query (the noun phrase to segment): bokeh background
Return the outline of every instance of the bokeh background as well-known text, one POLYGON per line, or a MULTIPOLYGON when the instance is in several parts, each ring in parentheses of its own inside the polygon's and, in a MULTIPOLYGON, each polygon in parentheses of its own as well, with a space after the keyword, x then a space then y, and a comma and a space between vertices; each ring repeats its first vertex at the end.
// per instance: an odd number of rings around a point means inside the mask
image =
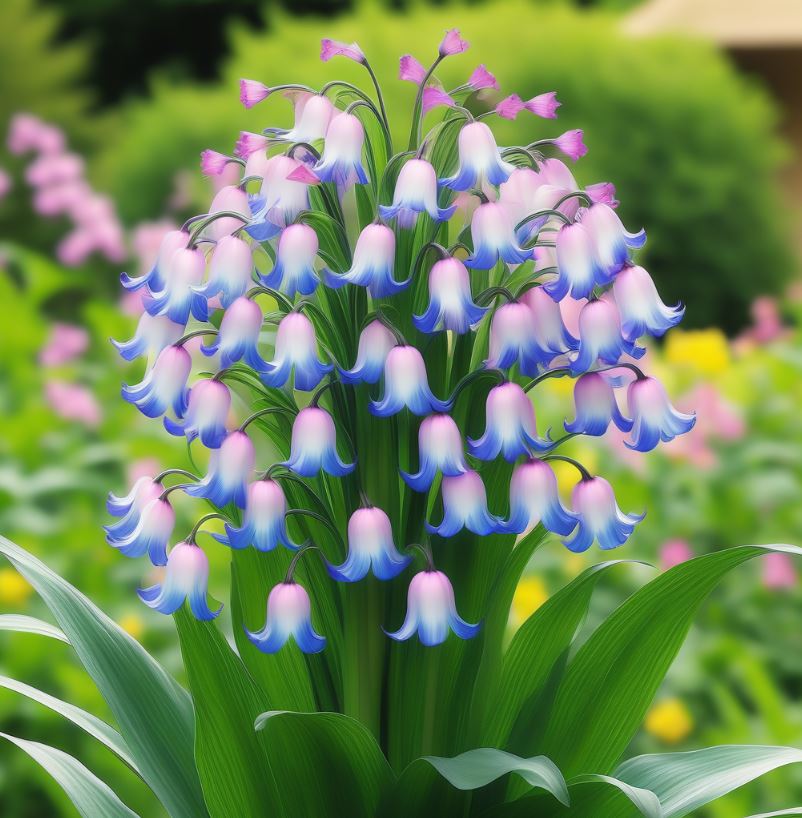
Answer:
MULTIPOLYGON (((469 4, 328 0, 139 0, 2 0, 0 15, 0 530, 67 576, 172 668, 180 667, 171 622, 137 604, 138 566, 119 558, 101 541, 105 493, 165 464, 185 462, 187 452, 119 399, 119 383, 128 375, 107 340, 130 337, 137 305, 120 298, 118 273, 148 267, 164 231, 205 208, 214 186, 198 170, 198 153, 208 146, 228 153, 240 129, 260 130, 262 116, 286 117, 283 107, 247 112, 238 104, 238 77, 320 84, 331 72, 317 60, 320 36, 360 42, 383 80, 390 109, 408 111, 414 89, 395 80, 398 56, 410 51, 425 62, 445 28, 457 25, 504 87, 525 97, 555 88, 563 104, 557 129, 583 127, 590 153, 575 169, 579 181, 614 180, 626 225, 649 229, 645 260, 668 303, 684 300, 687 320, 650 356, 681 408, 695 408, 700 419, 693 433, 644 458, 615 441, 585 442, 572 453, 610 477, 624 509, 649 512, 622 555, 651 562, 657 571, 696 554, 749 542, 802 542, 802 411, 802 4, 795 0, 488 0, 469 4)), ((802 587, 796 566, 781 554, 735 572, 707 604, 631 750, 643 753, 734 742, 802 745, 802 587)), ((160 815, 117 760, 48 711, 3 689, 0 679, 0 730, 54 744, 81 758, 143 816, 160 815)), ((64 648, 33 636, 0 633, 0 675, 21 679, 102 715, 105 707, 64 648)), ((50 779, 26 755, 0 744, 0 816, 22 818, 76 814, 50 779)), ((510 629, 599 554, 571 555, 554 542, 541 549, 515 596, 510 629)), ((702 816, 734 818, 802 801, 802 771, 786 768, 700 812, 702 816)), ((0 565, 0 612, 42 614, 28 585, 10 568, 0 565)), ((641 582, 647 569, 625 567, 597 596, 591 624, 641 582)), ((557 423, 570 409, 570 394, 558 379, 549 383, 541 412, 557 423)), ((444 66, 443 80, 456 86, 469 67, 456 60, 444 66)), ((530 122, 499 127, 500 142, 518 142, 530 122)), ((223 554, 211 590, 222 598, 226 584, 223 554)), ((340 63, 337 72, 360 81, 355 66, 340 63)))

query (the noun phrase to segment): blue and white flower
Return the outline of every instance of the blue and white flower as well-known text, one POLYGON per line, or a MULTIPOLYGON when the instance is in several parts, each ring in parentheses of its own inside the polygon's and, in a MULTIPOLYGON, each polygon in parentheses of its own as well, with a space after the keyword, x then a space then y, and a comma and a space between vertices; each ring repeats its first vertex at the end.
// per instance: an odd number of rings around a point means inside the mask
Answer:
POLYGON ((217 449, 227 435, 226 424, 231 405, 231 395, 228 388, 220 380, 204 379, 196 383, 190 390, 187 409, 184 418, 178 422, 165 417, 163 421, 166 431, 175 436, 185 436, 189 443, 198 437, 206 448, 217 449))
POLYGON ((338 455, 336 445, 336 429, 331 415, 323 409, 315 406, 308 406, 300 411, 295 419, 292 429, 290 458, 282 464, 303 477, 312 477, 317 475, 321 470, 333 476, 339 477, 349 473, 355 468, 355 463, 345 463, 338 455))
POLYGON ((163 499, 159 496, 149 502, 142 508, 135 527, 126 533, 115 531, 113 526, 105 526, 107 543, 128 557, 137 558, 147 554, 154 565, 164 565, 167 559, 166 548, 175 526, 175 513, 167 499, 163 499))
POLYGON ((574 338, 565 326, 559 305, 550 297, 543 287, 539 286, 531 289, 522 295, 520 300, 529 308, 533 316, 532 333, 537 349, 537 357, 542 366, 548 366, 555 357, 577 349, 578 345, 578 339, 574 338))
POLYGON ((258 351, 258 345, 264 318, 260 307, 253 301, 244 296, 235 300, 225 312, 217 335, 212 343, 201 345, 201 352, 205 355, 210 356, 220 353, 220 368, 227 368, 241 359, 257 372, 264 372, 269 367, 258 351))
POLYGON ((360 334, 356 360, 353 367, 349 370, 339 370, 340 378, 346 383, 376 383, 383 373, 386 360, 390 351, 397 343, 395 335, 383 322, 377 319, 367 324, 360 334))
POLYGON ((315 631, 311 621, 311 604, 309 596, 305 589, 294 581, 278 583, 268 594, 266 621, 261 631, 253 632, 246 629, 247 636, 260 651, 270 654, 277 652, 292 638, 303 653, 318 653, 326 646, 326 639, 315 631))
POLYGON ((641 230, 637 233, 628 233, 614 210, 605 203, 595 203, 581 215, 582 224, 593 242, 595 264, 609 281, 629 261, 629 251, 643 246, 646 240, 645 230, 641 230))
POLYGON ((501 204, 494 202, 486 202, 477 207, 471 222, 473 254, 464 261, 467 267, 479 269, 491 269, 500 259, 509 264, 520 264, 534 257, 534 250, 520 248, 515 232, 515 226, 507 211, 501 204))
POLYGON ((194 289, 202 283, 205 271, 205 257, 198 248, 176 250, 170 258, 168 276, 163 288, 144 297, 143 302, 146 310, 152 315, 166 315, 172 322, 185 326, 191 313, 198 321, 206 321, 208 317, 208 307, 207 298, 194 289))
POLYGON ((578 377, 574 386, 575 417, 572 421, 564 423, 565 430, 572 434, 583 434, 591 436, 603 436, 612 421, 620 431, 627 432, 632 428, 632 421, 623 415, 618 405, 610 378, 601 373, 590 372, 578 377))
POLYGON ((650 377, 639 377, 629 385, 627 397, 629 411, 633 417, 630 440, 625 440, 625 445, 632 449, 643 452, 651 451, 661 442, 669 442, 679 435, 687 433, 694 427, 696 420, 695 414, 688 414, 680 412, 672 406, 664 387, 657 379, 650 377))
POLYGON ((184 326, 174 322, 166 315, 152 316, 147 312, 143 312, 139 320, 134 337, 126 342, 111 341, 125 361, 131 361, 142 356, 147 356, 149 361, 153 361, 161 351, 177 342, 183 334, 184 326))
POLYGON ((557 278, 544 285, 546 292, 556 301, 561 301, 568 295, 576 299, 588 297, 597 285, 609 284, 610 278, 597 262, 592 238, 583 221, 571 224, 563 225, 558 232, 555 240, 558 274, 557 278))
POLYGON ((468 271, 463 263, 457 258, 449 257, 440 260, 433 265, 428 277, 429 303, 425 312, 421 315, 413 315, 413 323, 421 332, 432 333, 443 330, 448 330, 462 335, 482 319, 487 309, 476 305, 473 301, 468 271))
POLYGON ((302 391, 309 391, 315 388, 326 374, 332 370, 333 365, 321 362, 317 356, 317 340, 313 323, 301 312, 290 312, 280 321, 276 336, 274 359, 267 364, 264 372, 260 376, 265 384, 272 387, 282 387, 287 383, 294 371, 294 387, 302 391))
POLYGON ((140 383, 132 386, 123 385, 121 392, 123 398, 136 406, 145 415, 152 418, 162 415, 171 408, 177 417, 183 417, 187 407, 189 391, 186 385, 191 369, 191 359, 189 353, 181 346, 172 345, 165 348, 159 355, 140 383))
POLYGON ((570 364, 571 373, 574 375, 586 372, 599 361, 611 365, 617 364, 623 355, 627 355, 637 359, 645 355, 645 348, 639 346, 623 337, 618 309, 614 302, 606 297, 588 302, 583 306, 579 316, 579 347, 570 364))
POLYGON ((321 159, 314 167, 315 174, 322 182, 334 182, 341 193, 357 183, 366 185, 369 180, 362 163, 362 152, 365 136, 363 125, 356 116, 343 112, 334 117, 326 135, 325 146, 321 159))
POLYGON ((405 482, 415 491, 424 492, 430 488, 438 472, 447 476, 455 476, 468 471, 461 433, 454 420, 448 414, 433 414, 423 420, 418 431, 419 457, 419 469, 414 475, 401 470, 401 475, 405 482))
POLYGON ((204 285, 195 287, 194 291, 208 299, 219 295, 223 308, 227 308, 238 298, 245 295, 252 283, 253 261, 251 246, 241 238, 231 235, 225 235, 219 239, 211 255, 208 280, 204 285))
POLYGON ((207 499, 216 506, 221 508, 232 502, 240 508, 246 508, 248 484, 253 472, 255 460, 254 446, 247 434, 238 429, 229 433, 218 449, 212 450, 206 475, 200 482, 185 487, 186 493, 192 496, 207 499))
POLYGON ((441 179, 439 183, 454 190, 463 191, 473 188, 481 188, 486 184, 497 186, 505 182, 514 170, 514 166, 502 159, 492 131, 484 122, 473 121, 464 126, 459 133, 458 140, 459 165, 455 175, 441 179))
POLYGON ((624 514, 618 507, 612 488, 607 480, 598 476, 582 479, 574 488, 572 494, 572 508, 578 519, 577 531, 563 543, 570 550, 576 552, 585 552, 596 539, 603 550, 613 549, 623 544, 631 535, 635 527, 646 514, 636 515, 624 514))
POLYGON ((122 286, 129 291, 135 291, 146 285, 150 292, 159 291, 164 288, 169 277, 169 267, 171 258, 176 251, 187 247, 190 237, 189 233, 184 230, 173 230, 167 232, 162 239, 156 261, 150 270, 145 275, 134 278, 129 277, 127 273, 122 273, 120 277, 122 286))
POLYGON ((456 209, 456 205, 444 208, 438 206, 437 180, 434 168, 430 163, 422 159, 411 159, 405 163, 400 172, 395 187, 392 206, 380 205, 379 210, 381 217, 388 220, 396 219, 399 228, 409 228, 414 226, 420 213, 426 213, 435 221, 444 221, 449 219, 456 209))
POLYGON ((385 361, 384 372, 384 393, 379 401, 371 401, 369 407, 372 414, 382 417, 386 417, 396 414, 406 407, 414 414, 421 416, 434 412, 447 412, 450 408, 450 402, 440 400, 434 396, 429 385, 425 364, 419 350, 415 347, 408 345, 399 345, 390 350, 385 361))
POLYGON ((659 338, 682 320, 685 310, 684 306, 680 304, 670 307, 664 304, 649 273, 642 267, 634 265, 624 267, 615 278, 613 285, 613 296, 620 312, 622 331, 626 338, 634 340, 646 333, 659 338))
POLYGON ((489 368, 508 369, 518 363, 522 375, 537 375, 539 364, 544 362, 535 332, 535 321, 533 313, 526 304, 519 302, 510 302, 499 307, 493 315, 491 322, 488 355, 484 365, 489 368))
POLYGON ((260 192, 248 198, 252 216, 251 221, 246 228, 246 232, 254 239, 261 242, 271 239, 280 233, 283 228, 292 224, 298 215, 309 208, 309 185, 319 181, 305 165, 293 157, 286 155, 276 155, 267 160, 260 192))
POLYGON ((442 483, 443 520, 436 526, 426 522, 426 527, 429 532, 445 538, 452 537, 464 528, 475 534, 483 536, 504 531, 504 523, 500 518, 489 512, 487 505, 486 489, 479 474, 471 469, 462 474, 454 476, 443 476, 442 483))
POLYGON ((275 265, 268 274, 260 277, 261 283, 266 287, 281 291, 292 299, 296 294, 309 295, 314 292, 319 282, 319 277, 314 266, 319 247, 318 237, 313 228, 303 223, 297 223, 289 226, 282 231, 279 239, 275 265))
POLYGON ((569 535, 577 525, 577 517, 564 507, 559 496, 557 480, 552 468, 544 461, 533 458, 519 465, 514 469, 510 485, 510 515, 505 524, 507 531, 517 534, 530 530, 540 523, 548 531, 564 536, 569 535))

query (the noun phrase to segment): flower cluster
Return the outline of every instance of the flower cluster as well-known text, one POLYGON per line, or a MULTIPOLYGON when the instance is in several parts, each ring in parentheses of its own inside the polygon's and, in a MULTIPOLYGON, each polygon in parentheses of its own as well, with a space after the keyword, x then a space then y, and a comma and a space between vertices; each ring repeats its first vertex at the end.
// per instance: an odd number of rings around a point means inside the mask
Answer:
POLYGON ((553 91, 525 101, 515 94, 486 103, 499 84, 483 65, 456 89, 444 90, 434 74, 442 59, 467 51, 467 44, 455 29, 446 34, 430 69, 408 55, 401 58, 400 79, 417 84, 409 149, 394 154, 384 99, 360 46, 323 40, 321 58, 345 57, 366 67, 376 95, 335 80, 320 89, 242 80, 241 100, 248 109, 279 93, 295 109, 293 126, 240 134, 233 156, 205 150, 201 167, 208 176, 240 164, 241 182, 220 188, 208 212, 165 234, 156 263, 140 277, 121 276, 125 289, 142 293, 145 310, 132 340, 117 345, 126 360, 147 359, 142 381, 123 387, 123 397, 150 418, 162 417, 168 433, 198 442, 210 452, 205 475, 174 469, 138 480, 126 497, 109 496, 107 540, 124 554, 166 567, 165 581, 139 593, 145 604, 170 614, 186 601, 200 620, 217 616, 207 601, 208 560, 196 541, 204 521, 220 516, 226 533, 212 535, 228 548, 293 552, 285 578, 268 593, 266 623, 247 635, 262 652, 277 652, 291 637, 303 651, 316 653, 327 641, 312 625, 312 600, 294 576, 300 559, 314 550, 336 583, 395 579, 420 558, 424 561, 409 583, 406 619, 389 637, 437 646, 452 632, 466 640, 480 627, 459 617, 451 580, 436 567, 438 543, 458 535, 515 537, 541 525, 575 551, 621 546, 642 517, 620 511, 610 484, 559 451, 575 435, 603 436, 611 424, 628 435, 627 446, 644 452, 691 429, 695 418, 673 408, 662 385, 633 363, 645 353, 640 336, 660 336, 681 320, 683 308, 664 305, 648 272, 633 259, 647 237, 622 226, 611 183, 580 186, 556 153, 576 160, 586 152, 581 130, 500 149, 487 122, 526 113, 552 120, 559 104, 553 91), (538 384, 553 376, 574 379, 574 412, 560 437, 538 428, 534 397, 538 384), (365 426, 399 443, 390 493, 403 497, 395 517, 368 499, 387 488, 371 483, 375 462, 395 450, 363 443, 365 426), (176 517, 170 497, 174 491, 209 502, 218 511, 203 516, 181 543, 172 546, 176 517), (505 508, 490 508, 485 479, 490 467, 510 481, 505 508), (559 496, 554 460, 571 462, 579 475, 569 503, 559 496), (333 537, 311 543, 294 533, 308 517, 324 523, 333 537), (202 362, 194 361, 185 342, 203 335, 202 362), (333 511, 333 496, 345 497, 346 515, 333 511), (265 434, 273 452, 270 464, 261 461, 265 434), (310 499, 309 510, 288 497, 310 499))

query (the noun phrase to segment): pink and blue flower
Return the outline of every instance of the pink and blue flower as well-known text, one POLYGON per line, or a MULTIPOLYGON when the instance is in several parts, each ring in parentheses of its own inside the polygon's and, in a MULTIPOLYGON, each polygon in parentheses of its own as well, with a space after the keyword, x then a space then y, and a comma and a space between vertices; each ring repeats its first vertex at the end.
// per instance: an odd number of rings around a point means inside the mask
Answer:
POLYGON ((463 263, 457 258, 449 257, 440 260, 433 265, 428 277, 429 303, 425 312, 421 315, 413 315, 413 322, 417 329, 426 333, 448 330, 462 335, 482 319, 488 309, 476 305, 473 301, 468 271, 463 263))
POLYGON ((479 474, 471 469, 461 474, 443 477, 441 486, 443 509, 443 518, 437 526, 426 521, 426 528, 429 532, 445 538, 452 537, 464 528, 473 533, 482 536, 504 531, 504 522, 488 510, 485 486, 479 474))
POLYGON ((575 375, 588 371, 599 361, 611 365, 618 363, 622 356, 627 355, 637 359, 645 355, 645 348, 639 346, 623 337, 618 307, 610 299, 602 298, 597 300, 589 301, 582 309, 579 316, 579 348, 570 364, 571 373, 575 375))
POLYGON ((227 434, 226 424, 231 405, 231 394, 225 384, 212 378, 199 381, 190 390, 187 410, 182 420, 174 421, 167 417, 162 420, 166 430, 174 436, 185 436, 189 443, 197 437, 205 447, 213 449, 219 448, 227 434))
POLYGON ((331 414, 316 406, 310 406, 301 410, 296 417, 292 429, 290 457, 283 464, 301 477, 315 477, 321 470, 332 476, 340 477, 350 473, 355 468, 356 463, 345 463, 337 453, 336 442, 336 429, 331 414))
POLYGON ((128 557, 137 558, 147 554, 154 565, 164 565, 167 560, 166 548, 175 526, 175 513, 167 499, 163 499, 159 496, 149 501, 141 510, 134 528, 124 532, 113 526, 105 526, 107 543, 128 557))
POLYGON ((578 519, 577 531, 563 543, 570 550, 576 552, 585 552, 596 540, 604 551, 622 546, 633 532, 635 527, 643 518, 645 514, 638 515, 626 514, 619 509, 612 488, 607 480, 598 476, 582 479, 574 488, 572 494, 572 508, 578 519))
POLYGON ((459 165, 454 175, 439 180, 441 185, 455 190, 462 191, 472 188, 480 188, 486 184, 497 186, 506 181, 515 167, 502 159, 492 131, 484 122, 471 122, 462 128, 458 137, 458 147, 459 165))
POLYGON ((423 420, 418 431, 419 467, 417 473, 411 474, 401 470, 401 475, 405 482, 415 491, 424 492, 430 488, 438 472, 446 476, 454 476, 467 472, 468 468, 465 458, 462 436, 454 420, 448 414, 433 414, 423 420))
POLYGON ((622 330, 625 337, 633 340, 647 333, 659 338, 682 320, 685 310, 684 306, 680 304, 670 307, 665 305, 661 299, 650 275, 644 268, 634 265, 624 267, 615 278, 613 285, 613 294, 620 313, 622 330))
POLYGON ((356 360, 353 367, 349 370, 339 370, 340 378, 346 383, 352 384, 361 382, 373 384, 380 379, 384 371, 385 362, 390 351, 397 343, 396 335, 381 321, 376 319, 366 325, 360 334, 356 360))
POLYGON ((238 361, 243 360, 258 373, 264 371, 269 367, 257 350, 264 317, 260 308, 255 302, 244 296, 235 300, 225 312, 217 334, 212 343, 201 345, 201 352, 205 355, 210 356, 220 353, 220 368, 227 368, 238 361))
POLYGON ((605 434, 611 422, 621 431, 628 432, 632 427, 632 421, 623 415, 618 405, 609 377, 597 372, 589 372, 579 377, 575 382, 574 389, 575 419, 570 422, 566 421, 564 425, 567 432, 573 434, 583 434, 591 436, 601 436, 605 434))
POLYGON ((333 369, 333 365, 321 362, 317 356, 317 340, 313 323, 301 312, 291 312, 284 317, 279 324, 276 336, 274 359, 267 363, 265 370, 260 376, 265 384, 272 387, 282 387, 289 381, 294 371, 294 385, 297 390, 308 391, 315 389, 325 375, 333 369))
POLYGON ((334 182, 342 193, 355 184, 367 184, 369 180, 362 163, 362 152, 365 136, 363 125, 356 116, 343 112, 334 117, 326 135, 324 151, 320 160, 314 167, 315 174, 322 182, 334 182))
POLYGON ((238 298, 244 296, 252 282, 252 275, 254 267, 251 247, 247 242, 237 236, 227 235, 219 239, 212 253, 209 268, 209 274, 207 282, 201 286, 194 287, 193 291, 209 299, 219 295, 223 308, 227 308, 238 298))
POLYGON ((312 654, 323 651, 327 640, 316 632, 311 622, 311 603, 308 593, 301 585, 293 581, 278 583, 268 594, 266 619, 264 627, 259 631, 253 632, 246 629, 246 633, 251 642, 263 653, 272 654, 277 652, 292 638, 303 653, 312 654))
POLYGON ((531 529, 539 523, 548 531, 563 536, 568 536, 577 525, 577 517, 570 511, 566 509, 560 500, 556 475, 548 464, 542 460, 533 458, 519 465, 514 469, 510 485, 510 515, 505 524, 508 531, 519 534, 531 529))
POLYGON ((667 443, 680 435, 687 433, 694 427, 696 420, 695 414, 681 413, 672 406, 662 384, 653 377, 639 377, 629 385, 627 396, 629 411, 633 418, 630 440, 625 440, 625 446, 641 452, 651 451, 661 442, 667 443))
POLYGON ((534 250, 520 247, 515 234, 515 227, 507 211, 500 203, 487 202, 479 205, 474 214, 471 224, 471 232, 474 252, 464 261, 467 267, 479 269, 490 269, 500 260, 510 264, 520 264, 534 257, 534 250))
POLYGON ((165 315, 172 321, 183 326, 187 323, 190 314, 200 321, 206 321, 208 317, 207 298, 195 289, 201 284, 205 271, 205 257, 200 249, 177 249, 170 258, 168 276, 163 288, 157 291, 153 290, 143 298, 145 309, 152 315, 165 315))
POLYGON ((420 352, 417 348, 409 345, 398 345, 389 351, 384 366, 384 391, 380 400, 370 402, 369 407, 371 413, 381 417, 387 417, 398 413, 404 408, 408 408, 413 414, 421 416, 436 412, 447 412, 450 408, 450 403, 439 399, 434 396, 429 385, 425 364, 420 352))
POLYGON ((409 228, 414 226, 420 213, 426 213, 435 221, 444 221, 449 219, 456 209, 456 205, 444 208, 438 206, 437 180, 434 168, 425 160, 416 158, 407 161, 401 169, 395 187, 392 205, 379 205, 379 213, 385 220, 395 219, 400 228, 409 228))
POLYGON ((218 449, 212 450, 206 475, 199 483, 186 486, 184 490, 190 496, 207 499, 216 506, 221 508, 232 502, 240 508, 245 508, 247 501, 247 488, 254 469, 255 453, 253 444, 247 434, 238 429, 229 433, 218 449))
POLYGON ((385 225, 374 223, 366 226, 359 235, 354 250, 351 268, 343 273, 324 272, 326 283, 333 288, 338 288, 346 284, 350 284, 365 287, 373 298, 381 298, 394 295, 409 286, 409 280, 399 282, 395 280, 394 275, 396 241, 393 231, 385 225))
POLYGON ((187 408, 189 391, 186 384, 191 370, 191 359, 189 353, 181 346, 172 345, 163 349, 140 383, 132 386, 123 385, 121 392, 123 398, 136 406, 145 415, 152 418, 161 416, 170 408, 178 418, 183 417, 187 408))

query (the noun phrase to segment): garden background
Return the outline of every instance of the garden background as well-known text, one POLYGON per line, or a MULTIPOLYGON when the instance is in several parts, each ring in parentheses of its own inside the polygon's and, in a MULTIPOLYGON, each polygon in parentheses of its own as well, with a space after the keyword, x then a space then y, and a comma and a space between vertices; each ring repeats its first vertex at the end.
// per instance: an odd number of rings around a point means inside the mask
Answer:
MULTIPOLYGON (((464 5, 387 2, 142 0, 3 0, 0 11, 0 300, 5 312, 0 342, 0 532, 34 552, 103 607, 174 671, 179 665, 172 621, 140 606, 133 591, 141 581, 137 567, 115 555, 102 541, 105 491, 186 457, 182 444, 159 433, 118 396, 126 371, 107 339, 129 337, 136 319, 121 301, 117 275, 150 266, 162 233, 202 209, 212 186, 197 167, 201 149, 231 150, 230 135, 257 123, 238 101, 238 77, 319 84, 325 76, 314 44, 322 36, 358 42, 370 53, 391 107, 410 102, 415 89, 394 80, 398 57, 457 24, 499 79, 524 97, 555 88, 563 105, 559 129, 583 126, 589 150, 579 180, 611 179, 617 184, 625 224, 649 227, 646 262, 667 302, 685 301, 687 319, 656 352, 654 364, 681 408, 695 408, 700 419, 692 433, 647 457, 603 440, 582 443, 576 457, 608 475, 624 508, 648 509, 647 519, 621 551, 656 567, 626 566, 594 603, 590 625, 611 610, 645 576, 693 555, 754 541, 802 543, 802 283, 799 254, 802 243, 802 89, 802 11, 793 0, 751 3, 734 0, 596 0, 501 0, 464 5), (61 160, 55 169, 20 147, 26 128, 36 127, 61 160), (63 216, 66 181, 82 185, 86 207, 63 216)), ((742 742, 802 746, 802 645, 799 628, 802 583, 786 555, 775 554, 738 571, 711 598, 635 742, 634 753, 742 742)), ((0 730, 53 744, 83 760, 141 815, 159 815, 118 760, 41 706, 0 689, 0 730)), ((0 633, 0 674, 29 682, 96 713, 105 709, 64 646, 54 647, 26 634, 0 633)), ((13 818, 76 814, 54 782, 24 754, 0 744, 0 816, 13 818)), ((598 551, 573 556, 555 541, 544 548, 519 588, 510 617, 511 630, 567 579, 601 558, 598 551)), ((734 818, 802 799, 802 770, 789 767, 705 809, 704 816, 734 818)), ((0 613, 41 613, 29 586, 10 568, 0 565, 0 613)), ((209 591, 225 587, 227 567, 218 556, 209 591)), ((516 142, 516 122, 498 128, 500 142, 516 142)), ((442 77, 458 83, 460 67, 447 66, 442 77)), ((563 384, 549 383, 556 406, 563 384)))

